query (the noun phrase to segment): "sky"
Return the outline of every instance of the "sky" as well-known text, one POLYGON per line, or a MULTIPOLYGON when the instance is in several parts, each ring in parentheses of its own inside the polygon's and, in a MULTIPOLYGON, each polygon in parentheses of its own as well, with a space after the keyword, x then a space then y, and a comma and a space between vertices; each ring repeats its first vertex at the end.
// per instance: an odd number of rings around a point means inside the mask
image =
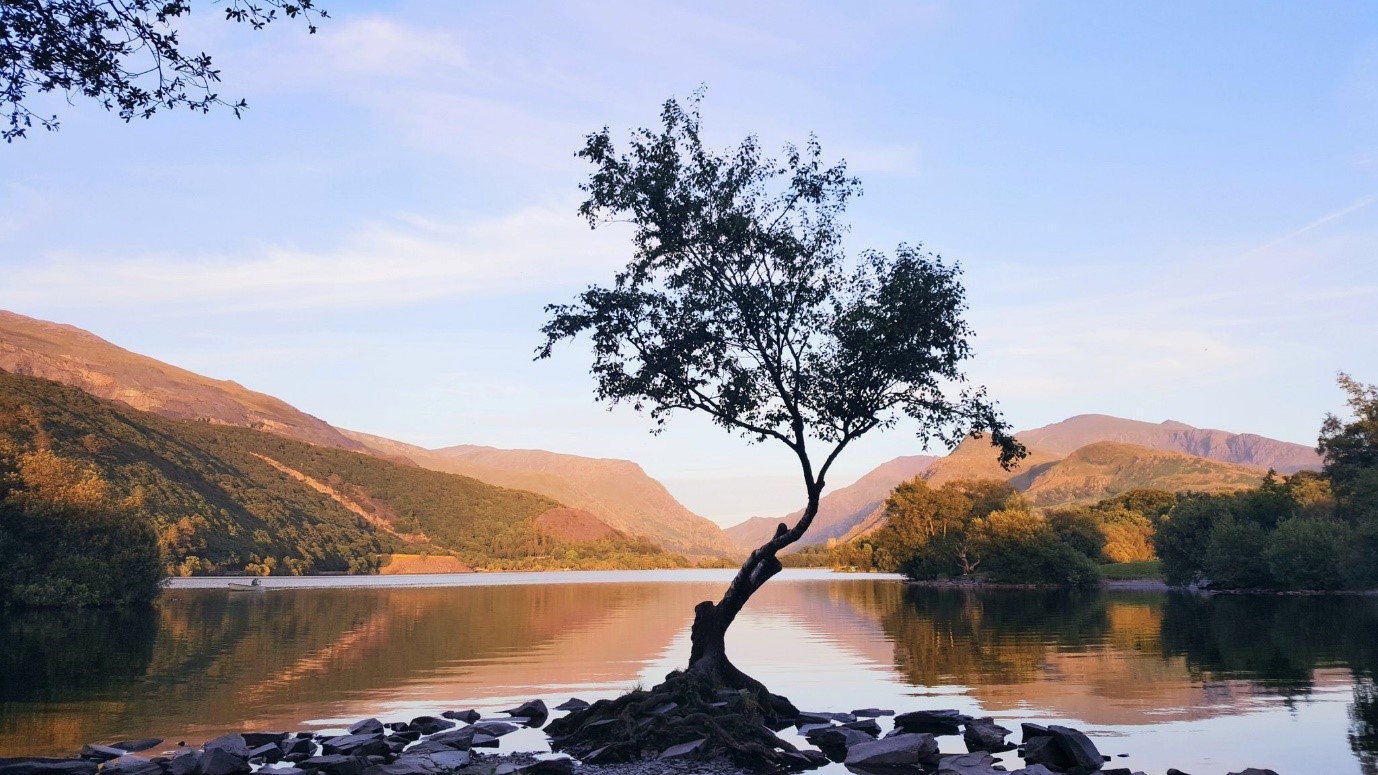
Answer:
MULTIPOLYGON (((257 32, 222 21, 216 6, 198 3, 182 41, 214 55, 224 96, 249 100, 245 115, 170 113, 126 124, 92 104, 51 98, 36 107, 58 113, 63 126, 0 148, 0 308, 80 326, 133 351, 274 395, 337 425, 431 447, 466 443, 634 459, 695 511, 727 525, 753 515, 779 516, 803 505, 797 463, 782 445, 750 444, 692 416, 679 416, 658 436, 644 416, 594 403, 586 348, 565 346, 550 361, 532 361, 545 308, 609 278, 631 253, 626 229, 591 229, 575 215, 588 166, 573 156, 589 132, 654 125, 662 102, 704 86, 703 123, 711 143, 725 148, 754 133, 768 149, 818 136, 828 159, 844 158, 866 191, 848 210, 850 250, 918 243, 963 267, 976 355, 966 369, 1020 429, 1088 413, 1183 422, 1313 445, 1324 413, 1344 409, 1335 372, 1378 383, 1378 5, 1371 3, 1010 3, 451 2, 324 2, 331 15, 314 37, 289 20, 257 32)), ((905 426, 865 438, 841 457, 830 482, 842 486, 891 457, 925 451, 905 426)))

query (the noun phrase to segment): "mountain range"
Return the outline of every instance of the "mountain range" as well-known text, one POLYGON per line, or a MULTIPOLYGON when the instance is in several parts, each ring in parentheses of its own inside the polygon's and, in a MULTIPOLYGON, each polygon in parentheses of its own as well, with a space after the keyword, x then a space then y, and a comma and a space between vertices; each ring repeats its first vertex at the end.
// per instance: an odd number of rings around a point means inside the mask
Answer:
MULTIPOLYGON (((781 521, 793 522, 802 511, 775 518, 756 517, 724 530, 682 505, 667 489, 632 461, 583 457, 540 450, 515 450, 469 445, 431 449, 333 426, 280 400, 229 381, 213 379, 128 351, 78 328, 0 311, 0 371, 64 383, 97 397, 164 418, 251 429, 309 444, 373 457, 396 466, 428 469, 539 497, 548 507, 577 510, 581 515, 552 521, 584 536, 602 532, 589 519, 618 534, 643 539, 690 557, 729 557, 763 543, 781 521)), ((894 458, 850 484, 827 493, 804 545, 851 537, 878 526, 887 494, 899 483, 919 475, 934 485, 961 478, 997 478, 1009 481, 1039 505, 1089 501, 1138 487, 1207 491, 1239 489, 1259 480, 1268 467, 1283 473, 1320 468, 1319 456, 1309 447, 1253 435, 1198 428, 1178 422, 1151 423, 1089 413, 1016 434, 1030 452, 1014 471, 1001 469, 987 441, 968 440, 944 457, 921 455, 894 458)))

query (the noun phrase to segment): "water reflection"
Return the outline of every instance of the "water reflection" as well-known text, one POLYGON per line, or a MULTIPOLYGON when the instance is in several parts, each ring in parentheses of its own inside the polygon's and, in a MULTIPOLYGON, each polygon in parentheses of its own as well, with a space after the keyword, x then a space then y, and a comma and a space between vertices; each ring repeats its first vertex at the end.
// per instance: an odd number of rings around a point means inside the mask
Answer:
MULTIPOLYGON (((905 708, 941 705, 1017 719, 1068 721, 1114 736, 1137 768, 1151 769, 1158 748, 1180 757, 1159 765, 1224 771, 1260 748, 1259 737, 1295 738, 1254 763, 1286 771, 1278 757, 1328 766, 1328 771, 1373 773, 1378 754, 1378 695, 1372 678, 1378 656, 1378 600, 1367 597, 1191 597, 1165 594, 931 589, 878 580, 794 580, 784 577, 763 589, 730 636, 737 663, 807 708, 844 710, 869 704, 905 708), (1222 760, 1177 752, 1200 746, 1205 732, 1222 760)), ((0 617, 0 754, 67 754, 86 742, 152 734, 195 743, 231 729, 324 727, 369 715, 399 717, 451 707, 501 708, 528 697, 611 696, 637 682, 652 683, 684 658, 692 605, 721 591, 720 583, 624 583, 304 590, 240 596, 218 590, 169 590, 153 609, 130 612, 31 613, 0 617)))

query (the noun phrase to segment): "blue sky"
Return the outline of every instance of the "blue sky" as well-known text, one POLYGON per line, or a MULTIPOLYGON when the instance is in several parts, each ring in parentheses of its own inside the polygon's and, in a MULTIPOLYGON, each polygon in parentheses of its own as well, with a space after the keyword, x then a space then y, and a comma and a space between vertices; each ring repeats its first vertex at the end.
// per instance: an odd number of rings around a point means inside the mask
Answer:
MULTIPOLYGON (((588 229, 574 214, 585 169, 573 156, 585 134, 608 124, 618 132, 655 122, 660 102, 705 84, 704 124, 719 145, 755 132, 769 148, 817 134, 828 156, 846 158, 867 190, 849 211, 854 249, 918 242, 965 266, 977 355, 968 372, 987 386, 1016 427, 1034 427, 1087 411, 1245 431, 1311 444, 1323 413, 1342 408, 1335 371, 1378 383, 1378 4, 1364 3, 459 3, 335 3, 316 37, 288 22, 257 33, 225 23, 207 6, 187 24, 184 40, 212 52, 225 77, 221 93, 250 100, 245 117, 166 114, 127 125, 91 105, 52 103, 64 126, 0 149, 0 308, 81 326, 130 349, 279 396, 335 424, 431 446, 473 443, 635 459, 698 512, 727 523, 752 515, 777 515, 800 505, 798 482, 786 450, 752 445, 687 416, 655 438, 642 417, 593 405, 585 354, 568 348, 552 361, 530 362, 544 306, 606 279, 627 255, 626 232, 588 229)), ((894 456, 921 451, 903 427, 864 441, 840 461, 835 486, 894 456)))

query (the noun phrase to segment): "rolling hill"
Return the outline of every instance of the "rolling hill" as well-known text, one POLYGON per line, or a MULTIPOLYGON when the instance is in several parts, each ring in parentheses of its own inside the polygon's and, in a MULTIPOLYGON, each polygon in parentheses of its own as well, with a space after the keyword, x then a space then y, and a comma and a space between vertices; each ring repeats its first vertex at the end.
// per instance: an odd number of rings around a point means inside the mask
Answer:
POLYGON ((238 570, 252 564, 290 572, 364 571, 376 568, 380 555, 400 550, 452 553, 470 567, 496 569, 563 567, 675 567, 684 561, 646 541, 599 528, 591 514, 569 513, 558 501, 535 493, 498 487, 472 478, 404 465, 368 454, 308 443, 267 432, 204 421, 170 419, 131 408, 52 381, 0 372, 0 464, 20 467, 44 453, 96 472, 109 489, 111 503, 128 503, 159 532, 166 565, 181 572, 238 570), (572 530, 592 540, 570 540, 572 530))
POLYGON ((586 510, 613 528, 654 541, 669 550, 693 556, 733 557, 741 552, 716 524, 688 510, 659 482, 645 473, 638 464, 625 460, 592 458, 535 450, 514 450, 468 445, 432 450, 346 429, 345 435, 380 454, 404 457, 425 468, 468 476, 488 483, 535 492, 557 500, 573 508, 586 510))
MULTIPOLYGON (((896 485, 919 474, 940 458, 928 455, 898 457, 874 469, 852 484, 827 493, 820 501, 819 511, 810 530, 800 542, 801 546, 825 543, 830 539, 842 537, 858 522, 881 506, 896 485)), ((757 547, 772 537, 777 525, 783 521, 792 525, 803 513, 802 509, 779 519, 755 517, 728 528, 724 532, 741 548, 748 551, 757 547)))
POLYGON ((321 446, 368 453, 438 471, 469 476, 489 484, 535 492, 573 508, 584 509, 620 532, 654 541, 674 551, 697 556, 734 556, 738 550, 716 524, 689 511, 658 482, 631 461, 589 458, 535 450, 507 450, 468 446, 433 451, 376 436, 341 430, 282 401, 231 382, 208 378, 124 349, 76 327, 39 320, 0 310, 0 368, 12 373, 49 379, 82 389, 88 393, 164 417, 261 430, 321 446))
POLYGON ((1222 462, 1179 452, 1114 442, 1100 442, 1083 446, 1061 460, 1011 481, 1015 486, 1026 493, 1036 506, 1047 506, 1078 502, 1090 502, 1122 494, 1134 489, 1148 488, 1179 492, 1226 492, 1257 486, 1263 479, 1266 469, 1222 462))

